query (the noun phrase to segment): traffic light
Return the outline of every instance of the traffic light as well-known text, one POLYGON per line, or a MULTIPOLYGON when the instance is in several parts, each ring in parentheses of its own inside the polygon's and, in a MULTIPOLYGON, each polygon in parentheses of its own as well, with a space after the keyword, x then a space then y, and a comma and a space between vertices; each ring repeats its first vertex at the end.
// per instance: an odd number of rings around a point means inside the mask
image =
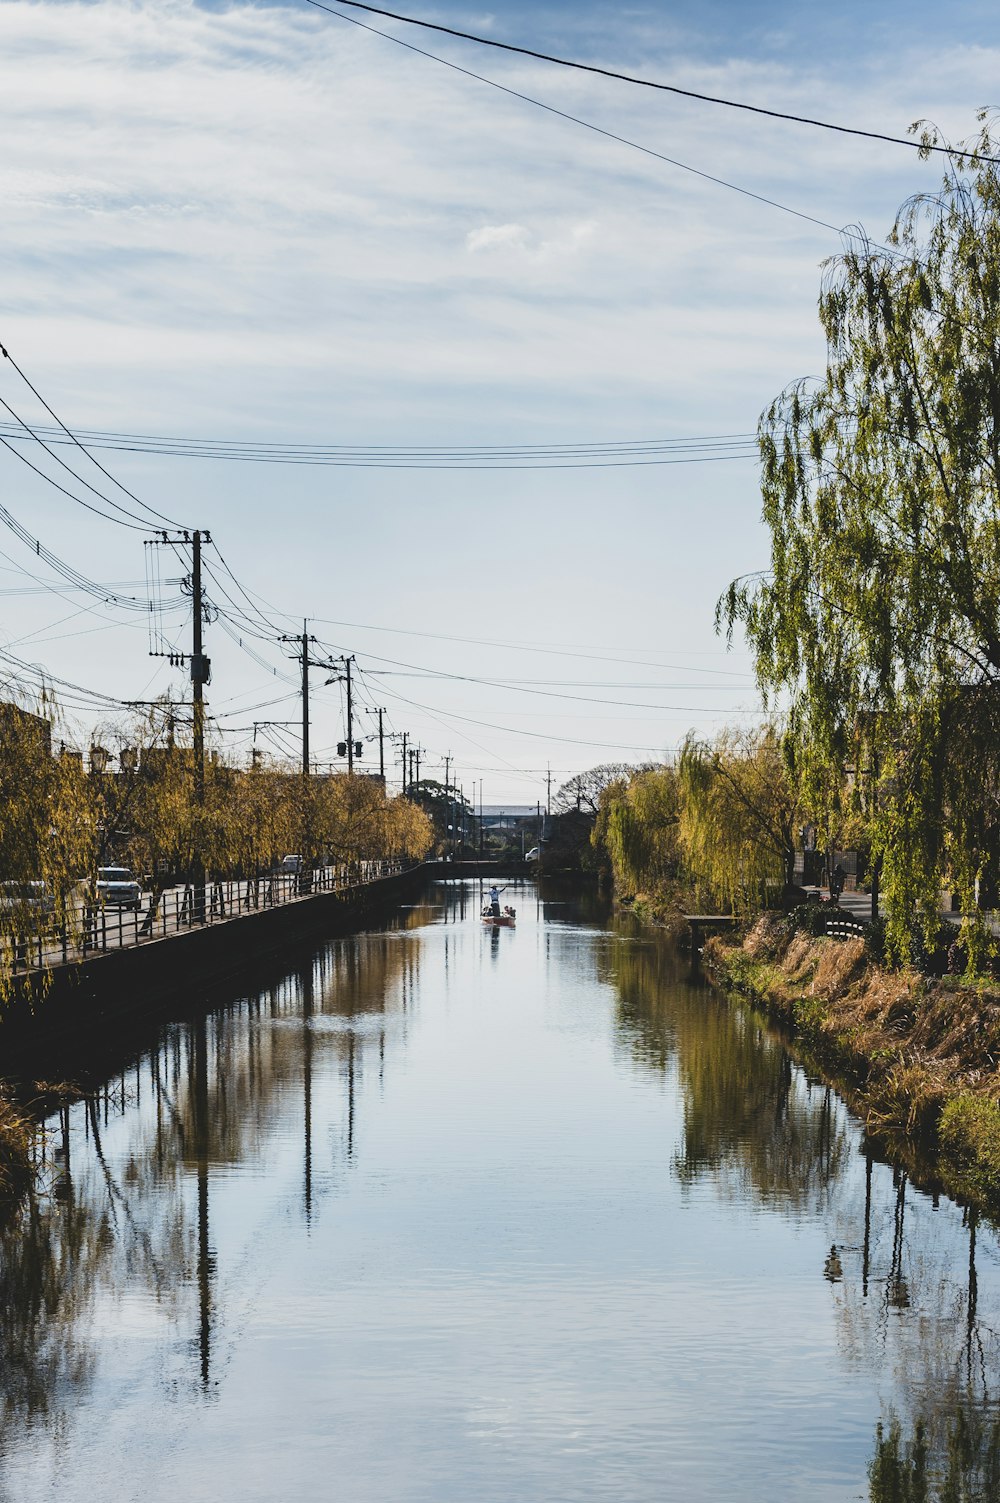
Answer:
POLYGON ((347 753, 347 745, 346 741, 339 741, 337 744, 337 753, 338 757, 344 757, 347 753))
POLYGON ((360 740, 354 743, 354 754, 356 758, 361 758, 363 754, 363 744, 360 740))

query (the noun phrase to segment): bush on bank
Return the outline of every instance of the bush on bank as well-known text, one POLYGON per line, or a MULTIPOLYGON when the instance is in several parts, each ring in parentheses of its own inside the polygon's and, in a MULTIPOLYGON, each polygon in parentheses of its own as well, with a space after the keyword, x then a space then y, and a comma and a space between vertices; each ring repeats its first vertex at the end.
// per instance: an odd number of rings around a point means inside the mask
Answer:
POLYGON ((713 937, 705 946, 705 961, 724 984, 791 1024, 839 1081, 871 1131, 906 1142, 935 1158, 940 1175, 952 1191, 1000 1207, 1000 991, 966 984, 956 977, 927 977, 914 969, 888 970, 870 958, 863 939, 836 940, 803 933, 779 915, 764 915, 737 944, 713 937))

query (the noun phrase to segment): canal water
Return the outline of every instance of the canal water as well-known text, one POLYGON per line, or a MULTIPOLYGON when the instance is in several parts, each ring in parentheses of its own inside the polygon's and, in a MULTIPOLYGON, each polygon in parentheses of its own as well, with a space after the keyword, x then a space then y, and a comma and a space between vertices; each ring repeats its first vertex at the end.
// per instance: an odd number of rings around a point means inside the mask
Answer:
POLYGON ((860 1128, 835 1095, 795 1064, 759 1018, 714 993, 664 941, 612 920, 594 899, 522 886, 516 929, 489 931, 478 921, 478 886, 440 884, 388 929, 333 941, 275 984, 161 1033, 155 1044, 94 1095, 52 1115, 39 1135, 40 1188, 0 1245, 0 1496, 8 1503, 63 1499, 270 1503, 309 1497, 356 1503, 624 1503, 748 1499, 763 1503, 937 1497, 950 1467, 971 1500, 1000 1492, 995 1403, 1000 1383, 1000 1249, 995 1229, 868 1155, 860 1128))

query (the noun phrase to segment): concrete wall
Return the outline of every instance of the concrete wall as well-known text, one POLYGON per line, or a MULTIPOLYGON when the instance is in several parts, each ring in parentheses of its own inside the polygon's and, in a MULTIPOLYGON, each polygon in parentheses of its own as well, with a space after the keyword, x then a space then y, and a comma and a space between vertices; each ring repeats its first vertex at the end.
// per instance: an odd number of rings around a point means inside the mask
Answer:
POLYGON ((10 1003, 0 1024, 0 1075, 37 1073, 44 1063, 72 1059, 74 1051, 106 1039, 112 1031, 190 1011, 224 983, 229 988, 280 961, 292 960, 296 952, 338 934, 353 932, 390 915, 401 902, 421 892, 430 878, 442 874, 439 866, 430 863, 345 892, 319 893, 286 904, 89 957, 86 961, 57 966, 46 976, 44 995, 38 996, 37 979, 10 1003))

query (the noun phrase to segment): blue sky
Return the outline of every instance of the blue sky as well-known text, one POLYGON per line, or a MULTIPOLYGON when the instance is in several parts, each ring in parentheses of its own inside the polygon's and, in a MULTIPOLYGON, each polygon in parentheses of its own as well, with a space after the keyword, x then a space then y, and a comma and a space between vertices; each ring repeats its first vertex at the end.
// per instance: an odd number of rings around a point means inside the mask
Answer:
MULTIPOLYGON (((5 121, 2 340, 62 418, 75 428, 240 441, 385 446, 549 445, 751 434, 761 410, 787 382, 823 368, 815 306, 822 260, 840 248, 837 234, 698 178, 304 6, 9 2, 0 7, 0 97, 5 121)), ((596 762, 649 756, 756 711, 748 661, 739 647, 728 657, 713 630, 714 602, 731 577, 767 561, 753 459, 624 468, 477 471, 290 467, 104 452, 101 459, 137 496, 186 525, 208 527, 268 621, 250 613, 263 638, 296 629, 307 614, 325 651, 357 653, 366 700, 426 747, 425 770, 439 775, 447 752, 466 787, 483 776, 487 802, 538 798, 550 763, 557 781, 596 762)), ((730 97, 897 134, 927 115, 955 140, 974 131, 976 106, 992 104, 1000 47, 987 5, 851 5, 503 6, 488 12, 448 3, 416 11, 432 19, 730 97)), ((859 223, 881 236, 907 194, 937 185, 939 169, 902 148, 851 140, 572 73, 369 19, 371 23, 586 121, 835 226, 859 223)), ((81 597, 0 593, 0 636, 14 652, 104 694, 144 699, 184 680, 147 652, 145 625, 81 597)), ((142 579, 142 535, 95 518, 0 451, 4 504, 47 545, 97 581, 142 579)), ((294 670, 276 641, 252 639, 270 674, 214 625, 211 703, 235 755, 248 755, 254 718, 295 719, 294 670)), ((342 733, 340 690, 316 679, 314 747, 321 762, 342 733)), ((46 572, 10 533, 3 534, 0 590, 21 591, 46 572)), ((0 396, 32 420, 39 412, 7 365, 0 374, 0 396)), ((296 754, 294 730, 276 726, 264 744, 296 754)))

